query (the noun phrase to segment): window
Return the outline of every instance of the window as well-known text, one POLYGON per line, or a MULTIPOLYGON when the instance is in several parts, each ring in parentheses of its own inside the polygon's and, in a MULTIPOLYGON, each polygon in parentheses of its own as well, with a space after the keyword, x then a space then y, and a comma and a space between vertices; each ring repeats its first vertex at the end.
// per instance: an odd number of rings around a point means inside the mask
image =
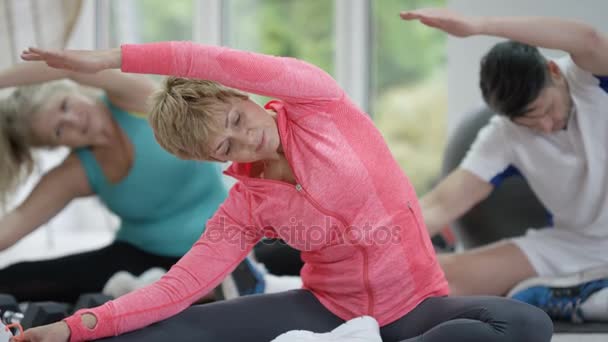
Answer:
POLYGON ((331 74, 333 69, 334 48, 333 21, 334 14, 333 1, 321 0, 229 0, 226 27, 226 45, 236 48, 281 56, 288 56, 303 59, 322 68, 331 74))
POLYGON ((182 0, 169 3, 163 0, 123 0, 110 2, 110 20, 109 24, 110 36, 110 46, 115 47, 123 43, 138 43, 173 40, 192 40, 192 16, 194 9, 193 0, 182 0))
POLYGON ((445 6, 445 0, 427 0, 423 1, 409 0, 374 0, 372 4, 372 84, 371 105, 374 120, 384 136, 393 154, 420 194, 428 190, 439 174, 447 131, 447 85, 445 47, 445 36, 440 32, 417 23, 402 21, 398 16, 399 11, 421 7, 445 6))
POLYGON ((334 48, 333 20, 334 14, 333 1, 321 0, 230 0, 228 4, 227 21, 225 27, 226 45, 236 48, 280 56, 286 56, 300 58, 320 67, 331 74, 333 70, 334 48))

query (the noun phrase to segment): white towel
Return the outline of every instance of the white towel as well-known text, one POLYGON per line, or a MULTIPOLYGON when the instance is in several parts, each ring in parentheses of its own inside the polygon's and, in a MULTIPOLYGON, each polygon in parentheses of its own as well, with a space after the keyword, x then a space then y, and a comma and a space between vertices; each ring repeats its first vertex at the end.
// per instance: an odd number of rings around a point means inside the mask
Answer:
POLYGON ((378 323, 374 318, 367 316, 362 316, 351 320, 341 325, 332 331, 327 333, 315 333, 303 330, 293 330, 280 335, 270 342, 382 342, 378 323))

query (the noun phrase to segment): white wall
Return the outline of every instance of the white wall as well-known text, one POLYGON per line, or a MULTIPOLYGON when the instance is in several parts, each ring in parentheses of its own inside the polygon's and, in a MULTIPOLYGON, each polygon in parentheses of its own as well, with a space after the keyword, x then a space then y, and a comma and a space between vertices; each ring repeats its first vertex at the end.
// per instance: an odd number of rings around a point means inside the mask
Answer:
MULTIPOLYGON (((464 39, 449 37, 447 44, 448 72, 448 130, 450 134, 456 124, 470 111, 484 104, 478 86, 479 62, 483 54, 488 51, 490 47, 501 39, 486 37, 472 37, 464 39)), ((568 18, 584 21, 608 33, 608 22, 606 15, 608 11, 608 0, 587 0, 578 2, 571 0, 447 0, 448 7, 469 15, 533 15, 552 16, 568 18)), ((544 50, 550 56, 560 56, 559 52, 544 50)))

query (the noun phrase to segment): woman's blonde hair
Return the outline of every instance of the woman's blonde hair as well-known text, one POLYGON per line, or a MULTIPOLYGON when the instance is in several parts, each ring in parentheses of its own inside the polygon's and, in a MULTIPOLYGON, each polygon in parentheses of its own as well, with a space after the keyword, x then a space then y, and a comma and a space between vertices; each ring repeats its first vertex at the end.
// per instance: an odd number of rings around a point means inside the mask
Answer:
POLYGON ((66 81, 55 81, 37 85, 17 87, 5 98, 0 99, 0 209, 5 209, 8 197, 25 178, 30 175, 34 167, 34 161, 31 148, 37 144, 37 140, 32 131, 31 126, 33 115, 39 111, 50 97, 60 91, 69 91, 74 89, 74 85, 66 81))
POLYGON ((225 113, 234 99, 247 100, 248 96, 236 90, 224 86, 212 81, 170 77, 165 80, 163 88, 155 93, 151 99, 151 109, 149 120, 154 132, 156 139, 161 146, 169 152, 181 158, 205 160, 210 160, 210 149, 207 142, 210 133, 216 130, 215 123, 215 118, 225 113))

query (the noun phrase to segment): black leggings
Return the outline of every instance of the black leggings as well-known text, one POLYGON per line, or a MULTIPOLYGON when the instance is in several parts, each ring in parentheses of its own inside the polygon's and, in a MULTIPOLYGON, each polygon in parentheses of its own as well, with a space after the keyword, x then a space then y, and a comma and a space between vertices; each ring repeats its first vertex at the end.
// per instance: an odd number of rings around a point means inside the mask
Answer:
MULTIPOLYGON (((145 328, 116 337, 103 339, 108 342, 157 342, 173 340, 199 342, 211 341, 234 342, 246 341, 257 342, 268 342, 284 332, 292 330, 306 330, 321 333, 330 331, 345 322, 321 305, 308 290, 294 290, 282 293, 246 296, 232 300, 190 307, 178 315, 145 328)), ((553 330, 552 322, 544 312, 537 308, 521 302, 497 297, 434 297, 426 300, 411 312, 398 320, 381 328, 383 342, 442 342, 446 341, 489 342, 515 341, 520 342, 550 342, 553 330)))
POLYGON ((153 267, 160 267, 167 270, 180 259, 179 258, 155 255, 141 250, 130 244, 122 242, 115 242, 104 248, 88 252, 70 255, 54 259, 17 263, 0 270, 0 292, 14 295, 18 301, 44 301, 75 302, 80 294, 90 292, 100 292, 107 281, 114 273, 123 270, 138 275, 153 267))

